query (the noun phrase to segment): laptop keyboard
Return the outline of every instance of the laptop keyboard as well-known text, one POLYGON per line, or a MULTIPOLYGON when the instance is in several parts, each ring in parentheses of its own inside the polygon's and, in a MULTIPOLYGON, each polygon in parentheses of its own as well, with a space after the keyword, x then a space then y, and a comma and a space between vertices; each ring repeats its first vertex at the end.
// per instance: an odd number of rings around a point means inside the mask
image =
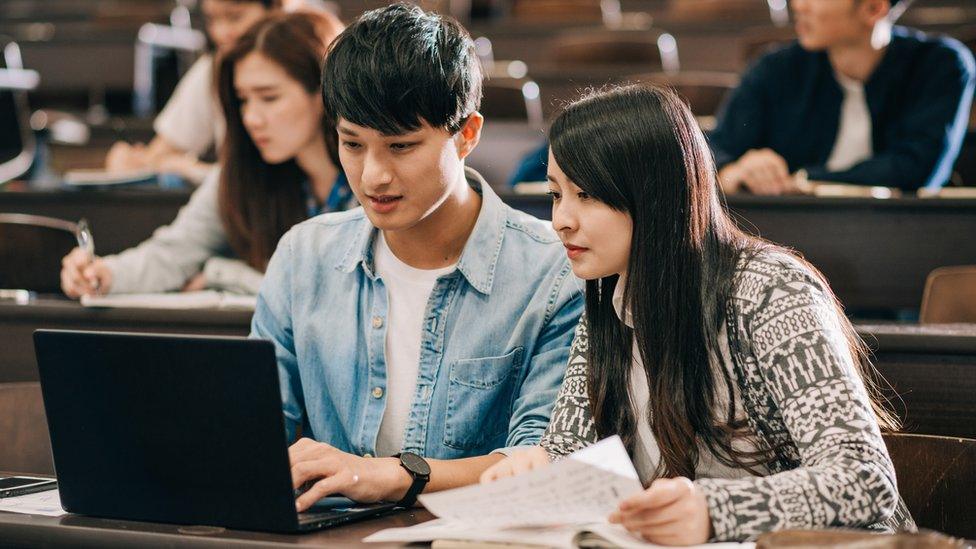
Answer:
POLYGON ((298 517, 298 521, 300 525, 313 523, 331 519, 346 513, 347 511, 341 511, 331 510, 333 511, 321 512, 307 512, 299 513, 298 517))

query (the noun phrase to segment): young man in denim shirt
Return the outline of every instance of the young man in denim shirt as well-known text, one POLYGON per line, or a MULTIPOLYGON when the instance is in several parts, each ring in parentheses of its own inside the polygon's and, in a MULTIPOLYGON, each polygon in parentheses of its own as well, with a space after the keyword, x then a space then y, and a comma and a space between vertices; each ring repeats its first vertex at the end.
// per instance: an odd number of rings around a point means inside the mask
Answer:
POLYGON ((464 167, 464 159, 478 143, 483 118, 477 111, 481 94, 481 75, 471 38, 455 21, 403 4, 367 12, 334 42, 323 72, 323 101, 336 123, 341 164, 363 209, 320 216, 298 225, 282 238, 266 272, 252 326, 252 336, 275 342, 289 437, 293 440, 299 427, 303 437, 290 448, 294 486, 308 488, 296 501, 301 511, 328 494, 340 493, 359 501, 399 501, 410 505, 416 493, 475 483, 483 470, 504 456, 492 451, 539 442, 565 371, 573 331, 583 306, 581 288, 573 276, 562 245, 548 224, 505 205, 477 173, 464 167))

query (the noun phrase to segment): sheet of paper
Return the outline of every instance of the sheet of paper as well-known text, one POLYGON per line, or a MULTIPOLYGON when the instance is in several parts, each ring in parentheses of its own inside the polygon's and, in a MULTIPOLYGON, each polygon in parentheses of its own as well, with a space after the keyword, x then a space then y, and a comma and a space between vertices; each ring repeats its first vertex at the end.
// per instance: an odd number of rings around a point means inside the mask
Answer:
POLYGON ((603 522, 622 500, 643 489, 637 474, 619 437, 615 436, 604 440, 551 465, 519 476, 503 479, 489 484, 472 486, 420 496, 419 501, 436 516, 486 527, 503 528, 603 522))
MULTIPOLYGON (((585 528, 584 540, 588 538, 593 534, 604 542, 609 542, 612 546, 624 549, 649 549, 663 546, 648 543, 630 533, 622 526, 615 524, 604 523, 591 525, 585 528)), ((751 542, 741 543, 733 542, 713 543, 689 547, 706 549, 754 549, 755 543, 751 542)), ((586 546, 585 541, 581 545, 586 546)), ((600 545, 605 547, 606 543, 600 545)))
POLYGON ((103 186, 122 185, 136 183, 144 183, 150 181, 154 181, 157 177, 157 172, 150 170, 143 170, 139 169, 131 170, 109 172, 109 171, 93 169, 80 169, 76 170, 69 170, 64 175, 64 183, 74 186, 103 186))
MULTIPOLYGON (((587 547, 618 547, 624 549, 657 549, 665 546, 648 543, 628 533, 623 527, 606 523, 586 525, 567 525, 533 528, 494 529, 445 519, 436 519, 416 526, 383 530, 363 539, 369 543, 406 543, 429 542, 437 540, 455 540, 504 544, 533 545, 560 548, 587 547)), ((691 546, 692 549, 753 549, 756 544, 731 542, 691 546)))
POLYGON ((81 304, 86 307, 129 308, 172 309, 221 309, 254 310, 256 303, 256 296, 246 296, 210 290, 192 292, 156 293, 132 294, 119 294, 100 296, 82 296, 81 304))
MULTIPOLYGON (((637 474, 620 438, 615 436, 601 441, 547 467, 518 476, 489 483, 419 496, 420 502, 439 519, 409 527, 383 530, 365 538, 364 542, 428 542, 436 540, 455 540, 566 548, 611 546, 635 549, 653 549, 658 547, 629 534, 623 527, 606 523, 606 518, 622 500, 643 490, 637 474)), ((752 549, 755 544, 721 543, 699 546, 710 549, 752 549)))
POLYGON ((51 516, 61 516, 67 514, 61 507, 58 489, 54 489, 37 493, 0 499, 0 511, 5 511, 18 513, 51 516))
POLYGON ((227 292, 221 292, 221 297, 220 308, 223 309, 248 310, 252 311, 256 308, 257 300, 257 296, 251 295, 244 295, 227 292))
POLYGON ((552 547, 572 547, 573 541, 577 534, 577 528, 570 526, 559 526, 544 528, 529 528, 495 529, 456 522, 446 519, 436 519, 428 522, 409 527, 382 530, 367 537, 362 541, 372 543, 380 543, 384 542, 397 543, 431 542, 437 540, 458 540, 503 543, 514 543, 552 547))

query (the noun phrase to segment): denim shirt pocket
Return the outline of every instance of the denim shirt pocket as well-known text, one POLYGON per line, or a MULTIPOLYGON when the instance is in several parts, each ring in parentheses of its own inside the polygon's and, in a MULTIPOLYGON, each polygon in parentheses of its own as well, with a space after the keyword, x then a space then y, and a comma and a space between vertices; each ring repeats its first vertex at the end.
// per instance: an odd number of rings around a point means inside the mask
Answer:
POLYGON ((459 360, 450 366, 450 380, 447 398, 447 411, 444 430, 444 445, 461 450, 478 450, 499 438, 503 441, 508 430, 511 414, 511 407, 515 397, 514 387, 518 378, 516 374, 520 368, 524 351, 521 346, 502 356, 459 360))

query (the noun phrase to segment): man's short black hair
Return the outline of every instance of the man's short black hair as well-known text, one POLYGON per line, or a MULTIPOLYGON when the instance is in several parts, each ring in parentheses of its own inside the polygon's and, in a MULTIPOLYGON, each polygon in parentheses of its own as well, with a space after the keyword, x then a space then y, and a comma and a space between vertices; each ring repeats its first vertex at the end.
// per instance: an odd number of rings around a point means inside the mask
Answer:
POLYGON ((336 120, 341 117, 357 125, 371 128, 387 135, 397 135, 418 129, 424 120, 433 127, 456 133, 480 104, 482 75, 473 42, 465 29, 453 18, 426 12, 413 4, 399 3, 367 12, 347 28, 332 44, 323 69, 322 94, 326 112, 336 120))

